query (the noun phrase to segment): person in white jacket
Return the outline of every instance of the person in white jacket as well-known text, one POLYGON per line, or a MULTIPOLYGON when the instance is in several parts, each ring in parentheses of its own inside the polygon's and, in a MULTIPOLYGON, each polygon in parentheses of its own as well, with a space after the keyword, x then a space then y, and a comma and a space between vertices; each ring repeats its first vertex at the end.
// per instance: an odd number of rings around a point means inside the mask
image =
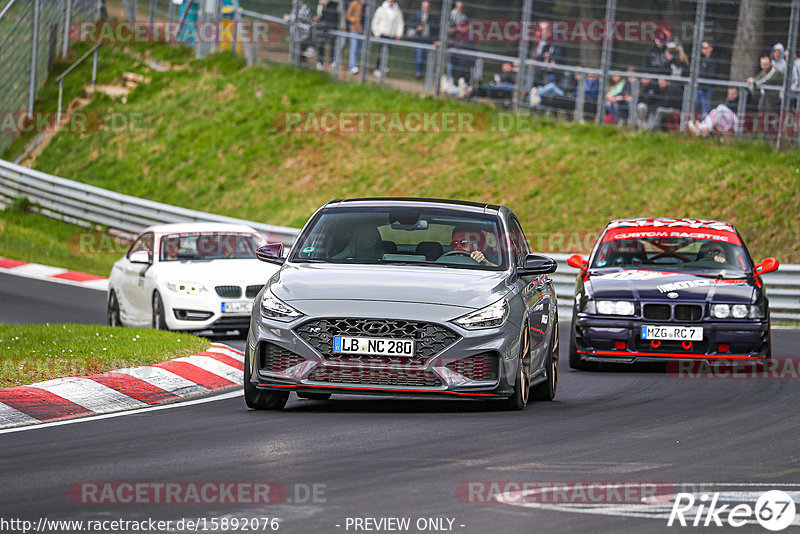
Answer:
MULTIPOLYGON (((404 24, 403 15, 399 7, 394 0, 385 0, 375 12, 372 19, 371 28, 373 36, 380 38, 391 38, 398 39, 402 38, 404 30, 404 24)), ((375 74, 378 78, 381 74, 380 69, 380 54, 378 54, 376 63, 375 74)))

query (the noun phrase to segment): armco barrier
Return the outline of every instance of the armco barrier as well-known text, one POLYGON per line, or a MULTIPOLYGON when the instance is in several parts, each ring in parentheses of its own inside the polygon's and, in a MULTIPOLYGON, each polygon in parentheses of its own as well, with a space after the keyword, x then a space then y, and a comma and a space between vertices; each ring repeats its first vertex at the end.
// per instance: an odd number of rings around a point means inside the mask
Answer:
POLYGON ((265 224, 177 207, 118 193, 40 172, 5 161, 0 159, 0 205, 7 204, 15 198, 25 197, 39 206, 38 211, 47 216, 84 225, 96 223, 121 232, 136 233, 153 224, 184 222, 217 222, 247 224, 264 234, 268 239, 291 244, 299 233, 299 229, 265 224))
MULTIPOLYGON (((59 219, 80 224, 100 224, 119 231, 135 233, 152 224, 175 222, 223 222, 247 224, 266 235, 270 240, 279 240, 290 246, 299 233, 298 229, 264 224, 182 208, 129 196, 47 174, 0 160, 0 206, 7 204, 16 198, 25 197, 40 206, 39 210, 42 214, 59 219)), ((773 323, 800 323, 800 265, 781 265, 779 270, 764 276, 770 300, 773 323)), ((567 254, 550 254, 558 263, 558 270, 552 276, 559 301, 559 316, 562 320, 571 318, 577 270, 566 264, 567 254)))

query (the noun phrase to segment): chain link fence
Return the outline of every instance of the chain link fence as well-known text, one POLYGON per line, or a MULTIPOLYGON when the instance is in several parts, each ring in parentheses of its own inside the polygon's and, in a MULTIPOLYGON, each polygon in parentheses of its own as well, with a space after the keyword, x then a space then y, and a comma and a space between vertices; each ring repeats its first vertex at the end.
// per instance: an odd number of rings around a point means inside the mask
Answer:
MULTIPOLYGON (((98 16, 100 4, 99 0, 0 0, 0 116, 5 121, 19 121, 22 114, 34 113, 35 94, 47 80, 48 71, 56 60, 66 54, 68 41, 64 38, 71 19, 89 20, 98 16)), ((17 134, 18 128, 0 124, 0 153, 12 143, 17 134)))

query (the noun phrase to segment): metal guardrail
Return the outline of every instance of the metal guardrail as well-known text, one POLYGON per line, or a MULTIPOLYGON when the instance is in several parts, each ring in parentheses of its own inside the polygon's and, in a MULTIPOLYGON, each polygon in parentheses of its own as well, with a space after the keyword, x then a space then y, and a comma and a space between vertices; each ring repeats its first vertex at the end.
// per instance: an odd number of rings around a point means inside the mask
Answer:
POLYGON ((153 224, 187 222, 217 222, 247 224, 264 234, 268 239, 291 245, 299 233, 299 229, 265 224, 173 206, 122 194, 74 181, 58 177, 0 160, 0 206, 8 204, 16 198, 25 197, 38 206, 36 210, 47 216, 85 226, 93 224, 102 225, 114 230, 129 233, 136 233, 153 224))
MULTIPOLYGON (((7 205, 16 198, 25 197, 38 205, 37 211, 47 216, 83 225, 98 224, 121 232, 136 233, 152 224, 182 222, 222 222, 246 224, 263 233, 269 239, 291 245, 299 233, 299 229, 265 224, 177 207, 122 194, 93 186, 58 177, 0 160, 0 206, 7 205)), ((800 323, 800 265, 781 265, 778 271, 763 276, 770 300, 773 323, 800 323)), ((571 318, 576 278, 579 271, 566 264, 567 254, 547 254, 558 262, 558 271, 551 276, 559 299, 559 316, 562 320, 571 318)))
MULTIPOLYGON (((773 324, 795 324, 800 323, 800 265, 782 264, 778 270, 764 275, 763 279, 770 302, 771 317, 773 324)), ((563 320, 571 318, 577 277, 579 270, 565 264, 568 254, 546 254, 557 261, 558 269, 555 274, 551 275, 558 298, 559 318, 563 320)))

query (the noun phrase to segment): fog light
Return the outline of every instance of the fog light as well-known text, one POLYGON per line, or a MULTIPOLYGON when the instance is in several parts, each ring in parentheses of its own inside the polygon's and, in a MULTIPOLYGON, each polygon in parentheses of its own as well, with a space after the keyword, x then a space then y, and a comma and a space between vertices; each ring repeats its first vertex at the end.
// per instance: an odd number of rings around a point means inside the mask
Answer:
POLYGON ((620 340, 615 340, 614 342, 614 346, 616 350, 625 350, 627 346, 626 341, 620 340))
POLYGON ((725 352, 729 352, 731 346, 727 343, 719 343, 718 345, 717 352, 723 353, 725 352))

